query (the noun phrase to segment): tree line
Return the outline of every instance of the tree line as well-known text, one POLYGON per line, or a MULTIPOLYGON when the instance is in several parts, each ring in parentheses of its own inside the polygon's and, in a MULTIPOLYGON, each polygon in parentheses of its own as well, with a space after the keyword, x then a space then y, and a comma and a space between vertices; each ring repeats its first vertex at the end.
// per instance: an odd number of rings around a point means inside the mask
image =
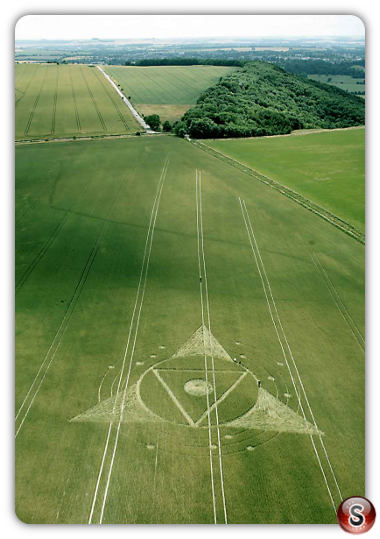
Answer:
POLYGON ((365 104, 362 98, 350 94, 334 86, 307 79, 288 73, 282 67, 259 61, 255 61, 246 64, 244 68, 222 77, 219 82, 202 93, 195 107, 189 109, 178 123, 173 126, 176 134, 183 137, 187 134, 195 138, 250 137, 283 134, 288 134, 297 129, 326 128, 341 128, 365 124, 365 104))
POLYGON ((347 75, 359 79, 364 78, 364 70, 353 67, 354 66, 359 66, 364 67, 364 59, 360 59, 353 61, 329 62, 320 59, 310 60, 286 59, 275 62, 282 67, 288 72, 303 76, 312 75, 347 75))

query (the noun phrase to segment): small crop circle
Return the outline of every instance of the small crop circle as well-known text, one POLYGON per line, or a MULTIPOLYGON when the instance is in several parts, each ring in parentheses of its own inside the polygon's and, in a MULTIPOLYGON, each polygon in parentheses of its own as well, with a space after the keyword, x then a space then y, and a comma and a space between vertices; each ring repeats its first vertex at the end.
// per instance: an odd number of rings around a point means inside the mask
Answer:
POLYGON ((205 380, 201 379, 193 379, 186 382, 184 386, 185 391, 189 394, 195 396, 203 396, 209 394, 213 391, 213 387, 211 383, 205 380))

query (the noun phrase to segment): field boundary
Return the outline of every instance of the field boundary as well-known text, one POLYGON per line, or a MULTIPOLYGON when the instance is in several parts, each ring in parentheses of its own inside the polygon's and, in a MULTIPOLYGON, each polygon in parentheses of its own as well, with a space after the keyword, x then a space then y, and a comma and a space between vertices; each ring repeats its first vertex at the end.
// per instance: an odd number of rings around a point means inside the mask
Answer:
MULTIPOLYGON (((258 140, 271 138, 270 139, 276 138, 291 137, 299 136, 316 134, 324 132, 328 132, 343 131, 352 130, 365 129, 365 125, 361 125, 359 126, 354 126, 342 128, 324 129, 303 129, 295 130, 290 133, 286 134, 270 135, 266 135, 258 137, 244 137, 244 140, 258 140)), ((232 141, 236 141, 236 138, 227 137, 222 139, 228 142, 228 140, 232 141)), ((214 139, 212 138, 207 140, 213 140, 218 141, 221 139, 214 139)))
POLYGON ((365 234, 349 223, 330 212, 326 209, 286 186, 264 175, 242 163, 204 144, 198 140, 188 139, 190 143, 232 166, 244 172, 259 181, 265 184, 279 192, 325 220, 334 226, 364 245, 365 245, 365 234))
MULTIPOLYGON (((15 140, 15 146, 37 144, 51 143, 55 143, 74 142, 96 140, 107 140, 127 138, 136 138, 136 133, 126 134, 113 134, 109 133, 111 134, 89 135, 80 136, 72 135, 67 137, 57 138, 31 139, 21 139, 15 140)), ((165 133, 161 132, 151 132, 147 133, 141 132, 141 136, 145 137, 154 135, 155 136, 169 136, 165 133)))

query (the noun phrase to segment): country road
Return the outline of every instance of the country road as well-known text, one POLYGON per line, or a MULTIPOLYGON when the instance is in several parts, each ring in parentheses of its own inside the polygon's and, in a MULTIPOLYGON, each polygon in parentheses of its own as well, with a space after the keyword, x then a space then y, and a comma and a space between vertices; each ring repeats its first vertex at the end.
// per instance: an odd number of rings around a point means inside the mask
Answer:
POLYGON ((128 99, 126 98, 113 81, 99 65, 97 65, 97 67, 103 74, 114 88, 119 95, 123 100, 125 104, 130 110, 135 118, 139 123, 147 132, 148 133, 155 133, 139 114, 137 112, 132 105, 128 99))

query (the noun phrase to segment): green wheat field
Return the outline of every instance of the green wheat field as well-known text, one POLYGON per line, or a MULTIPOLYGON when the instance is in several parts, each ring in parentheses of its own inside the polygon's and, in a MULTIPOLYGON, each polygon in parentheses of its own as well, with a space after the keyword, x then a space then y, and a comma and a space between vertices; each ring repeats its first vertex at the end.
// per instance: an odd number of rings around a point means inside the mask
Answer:
POLYGON ((139 132, 139 125, 100 71, 95 67, 90 67, 85 65, 43 64, 15 64, 15 104, 16 108, 15 123, 15 134, 16 140, 68 137, 82 137, 88 135, 127 134, 139 132))
MULTIPOLYGON (((336 509, 345 497, 365 494, 364 475, 364 311, 365 246, 284 195, 190 143, 174 136, 142 136, 122 139, 16 145, 16 363, 15 386, 16 410, 16 514, 25 523, 336 523, 336 509)), ((132 132, 139 130, 98 69, 84 66, 22 65, 16 66, 16 139, 132 132)), ((312 198, 359 226, 365 226, 361 195, 350 175, 349 166, 335 164, 344 144, 355 147, 350 159, 361 153, 365 132, 357 130, 344 137, 333 133, 211 144, 312 198), (338 178, 327 192, 309 176, 316 167, 308 158, 307 145, 330 146, 319 162, 318 175, 338 178), (297 156, 293 141, 305 148, 297 156), (299 172, 291 175, 289 158, 299 172), (343 193, 339 207, 336 191, 343 193)), ((190 92, 173 103, 192 104, 190 92)), ((143 93, 141 80, 136 91, 143 93)))

